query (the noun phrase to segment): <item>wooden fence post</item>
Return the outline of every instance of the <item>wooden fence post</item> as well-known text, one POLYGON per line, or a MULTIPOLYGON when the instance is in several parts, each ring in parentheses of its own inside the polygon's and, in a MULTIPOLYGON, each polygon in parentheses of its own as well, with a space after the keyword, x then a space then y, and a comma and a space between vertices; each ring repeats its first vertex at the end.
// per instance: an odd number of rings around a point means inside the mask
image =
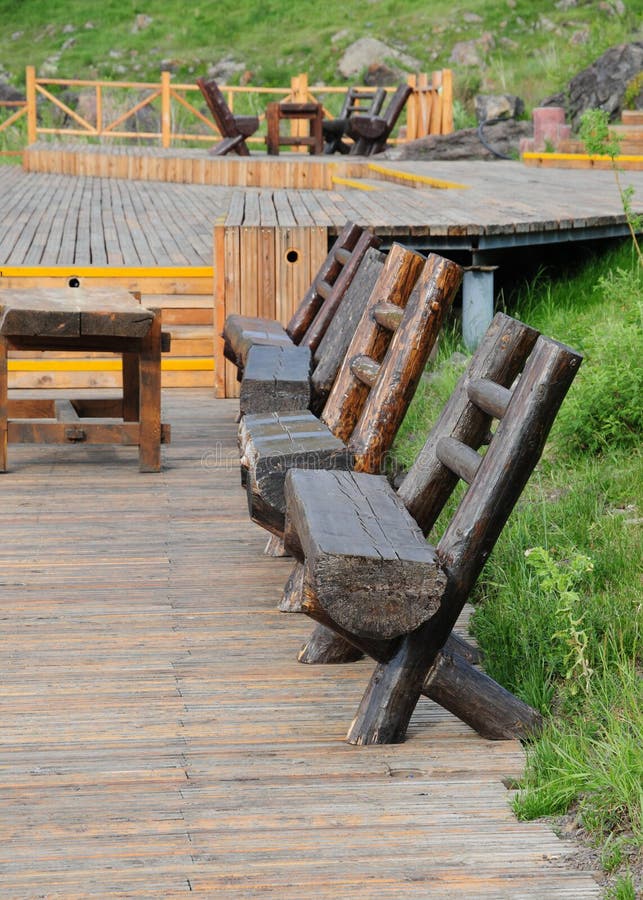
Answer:
POLYGON ((34 66, 26 66, 26 91, 27 113, 27 145, 35 143, 37 139, 37 118, 36 95, 36 75, 34 66))
POLYGON ((453 89, 452 70, 445 68, 442 72, 442 117, 441 134, 449 134, 454 131, 453 114, 453 89))
POLYGON ((170 72, 164 70, 161 74, 161 144, 163 148, 169 148, 171 145, 171 113, 170 72))
MULTIPOLYGON (((306 103, 309 99, 309 94, 308 73, 301 73, 291 78, 291 98, 292 102, 301 103, 306 103)), ((291 135, 299 137, 308 135, 309 121, 301 119, 290 119, 290 125, 291 135)), ((304 146, 290 148, 299 153, 306 153, 308 148, 304 146)))

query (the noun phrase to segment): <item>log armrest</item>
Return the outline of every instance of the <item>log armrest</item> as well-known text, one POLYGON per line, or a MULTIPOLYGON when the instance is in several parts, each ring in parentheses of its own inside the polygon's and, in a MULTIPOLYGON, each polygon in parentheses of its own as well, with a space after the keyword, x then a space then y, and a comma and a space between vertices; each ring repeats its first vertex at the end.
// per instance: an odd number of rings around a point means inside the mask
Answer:
POLYGON ((310 405, 311 393, 310 381, 311 355, 309 348, 289 345, 265 345, 257 344, 249 348, 240 391, 240 415, 278 411, 295 411, 307 409, 310 405))
POLYGON ((430 618, 438 608, 448 579, 437 558, 434 548, 425 541, 423 534, 385 477, 346 471, 307 471, 292 469, 286 476, 284 490, 286 504, 285 547, 301 561, 305 560, 307 574, 320 605, 335 623, 350 633, 366 638, 390 639, 414 630, 430 618))

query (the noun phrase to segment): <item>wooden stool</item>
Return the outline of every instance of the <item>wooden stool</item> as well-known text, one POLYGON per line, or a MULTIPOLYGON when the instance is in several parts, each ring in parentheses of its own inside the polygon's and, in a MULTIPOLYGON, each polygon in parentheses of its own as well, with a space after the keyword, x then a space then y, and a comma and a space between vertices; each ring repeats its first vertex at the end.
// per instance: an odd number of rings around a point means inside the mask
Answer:
POLYGON ((279 145, 304 146, 309 146, 309 153, 317 155, 321 154, 323 149, 323 140, 322 125, 323 113, 321 104, 314 102, 299 103, 295 102, 273 102, 268 104, 266 110, 267 132, 266 142, 268 155, 279 155, 279 145), (309 132, 308 136, 294 135, 280 135, 280 121, 285 119, 292 120, 303 120, 309 122, 309 132))
POLYGON ((143 308, 128 291, 118 288, 43 288, 30 290, 0 290, 0 472, 7 471, 7 443, 81 443, 129 445, 138 446, 140 471, 160 471, 160 444, 169 442, 170 429, 160 421, 162 336, 160 311, 143 308), (32 400, 9 401, 7 356, 10 350, 43 351, 102 352, 121 353, 123 362, 123 400, 109 404, 102 400, 88 401, 58 400, 49 404, 32 400), (121 422, 112 422, 111 417, 120 418, 121 422), (107 417, 97 422, 96 417, 107 417))

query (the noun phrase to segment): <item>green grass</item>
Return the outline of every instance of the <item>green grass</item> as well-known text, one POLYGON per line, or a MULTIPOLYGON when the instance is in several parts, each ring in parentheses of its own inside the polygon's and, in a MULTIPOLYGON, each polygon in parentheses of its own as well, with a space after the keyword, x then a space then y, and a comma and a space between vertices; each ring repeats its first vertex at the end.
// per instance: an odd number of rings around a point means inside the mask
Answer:
MULTIPOLYGON (((506 304, 510 313, 585 353, 584 361, 559 414, 541 460, 489 559, 476 591, 472 628, 484 652, 487 673, 545 714, 546 726, 541 738, 528 747, 526 775, 514 802, 517 815, 527 818, 573 814, 598 852, 603 869, 614 879, 611 897, 634 897, 634 876, 628 871, 642 850, 641 794, 643 782, 643 719, 640 671, 643 598, 641 587, 643 480, 643 461, 640 453, 643 331, 641 327, 643 280, 630 243, 626 243, 552 280, 545 273, 506 304), (531 557, 524 552, 539 547, 531 557)), ((394 449, 408 466, 462 368, 445 364, 454 345, 444 345, 440 376, 422 383, 394 449)))
POLYGON ((643 8, 642 0, 630 0, 623 16, 596 13, 596 3, 582 3, 567 12, 544 0, 517 0, 513 9, 503 0, 468 0, 466 11, 480 16, 481 22, 466 22, 460 8, 426 3, 421 0, 362 2, 358 0, 327 0, 321 14, 318 6, 305 0, 247 0, 243 3, 222 0, 218 3, 194 2, 187 13, 184 4, 148 0, 143 4, 129 0, 104 0, 99 5, 85 0, 20 0, 1 0, 3 26, 0 41, 0 61, 20 81, 28 63, 39 68, 55 54, 59 54, 58 77, 133 78, 157 80, 161 60, 171 61, 179 80, 192 80, 220 58, 230 55, 244 65, 254 85, 287 85, 291 76, 307 70, 312 82, 343 83, 336 66, 347 45, 368 34, 418 59, 424 71, 451 65, 449 58, 454 42, 476 39, 486 31, 495 37, 480 66, 456 70, 456 94, 468 103, 476 91, 505 90, 520 94, 531 107, 549 93, 562 89, 570 77, 611 45, 633 39, 643 8), (147 29, 132 31, 136 16, 142 12, 153 19, 147 29), (586 29, 586 42, 576 44, 570 41, 571 34, 586 29), (75 30, 69 34, 62 30, 71 24, 75 30))

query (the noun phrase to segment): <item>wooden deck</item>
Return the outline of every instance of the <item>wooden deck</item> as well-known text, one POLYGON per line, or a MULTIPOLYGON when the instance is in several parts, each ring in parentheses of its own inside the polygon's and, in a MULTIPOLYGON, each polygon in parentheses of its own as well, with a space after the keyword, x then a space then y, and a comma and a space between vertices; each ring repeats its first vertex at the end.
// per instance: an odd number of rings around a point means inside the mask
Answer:
POLYGON ((297 665, 294 654, 311 627, 303 617, 277 613, 275 606, 290 563, 261 555, 265 535, 249 523, 236 472, 234 401, 214 401, 208 391, 176 391, 164 394, 164 418, 173 425, 173 443, 164 450, 165 467, 161 474, 140 475, 131 448, 12 446, 3 490, 1 585, 3 720, 0 736, 0 868, 3 900, 94 897, 169 898, 193 893, 224 898, 278 897, 283 900, 354 898, 591 898, 600 893, 591 875, 564 862, 571 849, 544 824, 515 821, 503 779, 517 777, 524 763, 521 748, 514 742, 488 743, 426 700, 417 710, 407 744, 391 747, 350 748, 342 740, 371 670, 370 663, 318 669, 297 665))
MULTIPOLYGON (((374 228, 388 247, 395 239, 422 251, 435 250, 482 269, 465 277, 463 306, 468 309, 467 291, 482 292, 487 325, 493 308, 493 266, 504 261, 500 254, 513 247, 529 247, 542 256, 545 244, 601 239, 628 234, 612 172, 535 169, 512 162, 372 163, 362 159, 369 177, 335 179, 334 190, 247 187, 116 178, 117 167, 106 164, 104 176, 30 173, 0 165, 0 287, 27 288, 32 285, 112 284, 141 292, 143 305, 162 308, 164 327, 172 331, 172 353, 163 360, 163 387, 212 387, 221 395, 233 396, 237 389, 236 378, 223 361, 218 335, 227 312, 268 315, 287 322, 326 253, 331 240, 349 219, 374 228)), ((121 374, 98 359, 71 371, 68 359, 46 364, 41 360, 10 361, 14 387, 116 387, 121 374)), ((633 211, 643 214, 643 171, 621 173, 623 184, 634 187, 633 211)), ((286 171, 305 172, 307 165, 338 166, 330 159, 284 158, 278 160, 286 171)), ((262 160, 252 157, 228 162, 255 172, 262 160)), ((194 151, 180 161, 193 163, 197 175, 205 160, 194 151)), ((158 151, 174 175, 180 172, 179 160, 158 151)), ((113 160, 131 160, 137 157, 114 151, 113 160)), ((144 170, 148 179, 159 172, 152 166, 144 170)))

